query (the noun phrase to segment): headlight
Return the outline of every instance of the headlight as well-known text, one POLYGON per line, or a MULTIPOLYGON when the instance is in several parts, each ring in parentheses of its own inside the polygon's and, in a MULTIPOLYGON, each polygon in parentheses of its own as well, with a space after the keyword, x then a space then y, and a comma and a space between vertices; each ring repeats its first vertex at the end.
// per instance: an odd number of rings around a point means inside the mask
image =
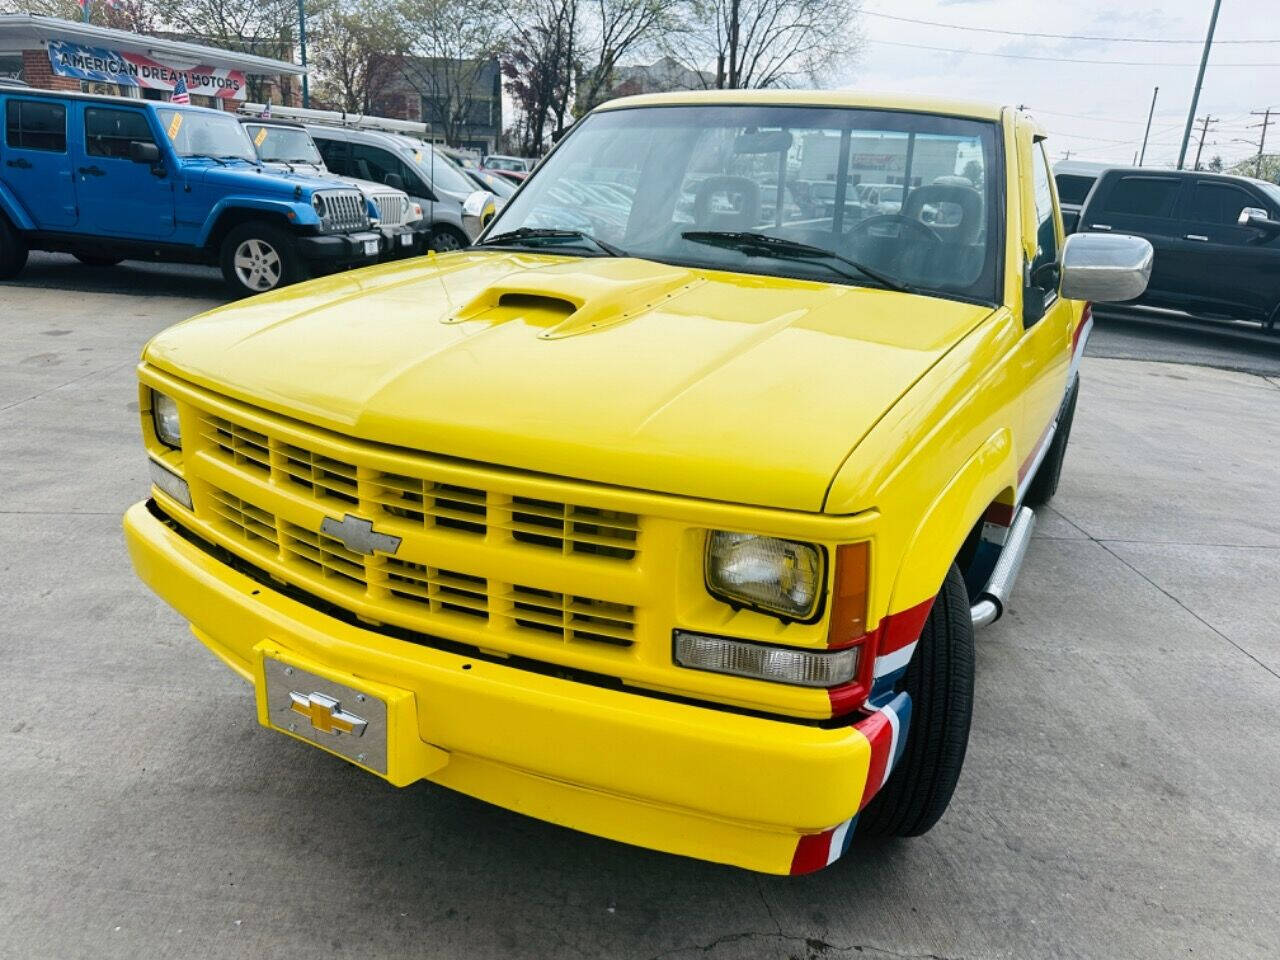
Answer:
POLYGON ((160 392, 152 392, 152 417, 157 438, 165 445, 177 449, 181 448, 181 437, 178 407, 175 401, 160 392))
POLYGON ((322 219, 324 219, 326 215, 326 206, 324 198, 321 195, 317 194, 312 196, 312 204, 318 216, 322 219))
POLYGON ((708 537, 705 562, 705 583, 711 594, 735 606, 747 607, 788 619, 811 620, 816 616, 821 601, 824 578, 823 552, 819 546, 770 537, 713 530, 708 537))
POLYGON ((165 466, 153 459, 149 459, 149 470, 153 484, 158 488, 188 509, 192 509, 192 503, 189 486, 185 480, 165 466))

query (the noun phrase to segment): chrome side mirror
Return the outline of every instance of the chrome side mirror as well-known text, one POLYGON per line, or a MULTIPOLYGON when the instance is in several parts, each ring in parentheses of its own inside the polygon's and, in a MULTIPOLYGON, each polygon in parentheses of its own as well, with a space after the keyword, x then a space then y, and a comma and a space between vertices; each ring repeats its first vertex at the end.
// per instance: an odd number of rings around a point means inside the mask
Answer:
POLYGON ((1154 254, 1152 246, 1146 239, 1120 234, 1082 233, 1067 237, 1062 256, 1060 293, 1066 299, 1100 302, 1115 302, 1135 299, 1145 291, 1150 278, 1154 254))
POLYGON ((478 190, 468 196, 463 204, 461 220, 463 228, 470 241, 474 241, 485 227, 489 224, 496 212, 496 207, 494 195, 486 191, 478 190))
POLYGON ((1280 231, 1280 222, 1269 218, 1269 213, 1265 208, 1253 207, 1245 207, 1241 211, 1237 221, 1240 226, 1252 227, 1269 231, 1280 231))

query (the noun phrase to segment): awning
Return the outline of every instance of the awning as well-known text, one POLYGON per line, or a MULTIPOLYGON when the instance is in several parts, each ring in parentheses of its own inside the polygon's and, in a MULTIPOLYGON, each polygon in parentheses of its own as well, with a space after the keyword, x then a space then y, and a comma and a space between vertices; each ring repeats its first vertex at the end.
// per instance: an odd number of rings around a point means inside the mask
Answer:
MULTIPOLYGON (((47 46, 52 42, 126 55, 130 59, 149 60, 172 71, 192 71, 198 68, 227 72, 236 71, 250 75, 301 75, 307 72, 303 67, 289 62, 189 42, 142 35, 123 30, 32 14, 0 14, 0 52, 13 52, 47 46)), ((192 88, 190 92, 214 95, 214 91, 192 88)))

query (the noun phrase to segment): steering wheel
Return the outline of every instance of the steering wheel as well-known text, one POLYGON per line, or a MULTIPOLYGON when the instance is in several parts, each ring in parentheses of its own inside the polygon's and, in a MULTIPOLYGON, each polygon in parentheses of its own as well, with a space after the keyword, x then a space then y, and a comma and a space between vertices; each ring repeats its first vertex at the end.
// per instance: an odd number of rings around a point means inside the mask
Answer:
MULTIPOLYGON (((847 244, 857 244, 875 235, 873 231, 878 227, 885 227, 891 224, 898 224, 906 228, 927 242, 942 244, 946 241, 930 226, 917 219, 897 214, 882 214, 869 217, 856 223, 847 236, 847 244)), ((896 239, 903 239, 900 231, 896 239)))

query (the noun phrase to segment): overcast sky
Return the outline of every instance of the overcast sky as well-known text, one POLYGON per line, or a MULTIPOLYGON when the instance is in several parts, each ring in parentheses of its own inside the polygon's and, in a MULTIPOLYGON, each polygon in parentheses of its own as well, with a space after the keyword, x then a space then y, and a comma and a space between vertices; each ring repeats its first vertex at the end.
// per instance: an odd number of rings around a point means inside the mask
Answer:
MULTIPOLYGON (((1069 149, 1073 158, 1132 162, 1143 136, 1154 85, 1160 87, 1146 163, 1175 163, 1214 0, 1165 0, 1160 4, 1119 0, 866 0, 861 26, 866 41, 850 85, 867 90, 932 94, 1027 105, 1050 133, 1051 157, 1058 159, 1069 149), (1191 43, 1120 43, 1006 35, 898 22, 879 14, 994 30, 1114 37, 1195 40, 1191 43), (976 52, 1097 61, 1139 61, 1141 65, 1054 62, 983 56, 976 52)), ((1262 120, 1249 112, 1280 105, 1280 0, 1223 0, 1197 115, 1220 120, 1208 130, 1203 161, 1219 153, 1228 162, 1257 152, 1255 146, 1231 141, 1243 138, 1257 141, 1260 131, 1247 126, 1262 120), (1268 39, 1275 43, 1229 44, 1216 41, 1268 39)), ((1268 130, 1269 152, 1280 152, 1280 122, 1268 130)), ((1189 147, 1187 165, 1194 159, 1198 130, 1189 147)))

